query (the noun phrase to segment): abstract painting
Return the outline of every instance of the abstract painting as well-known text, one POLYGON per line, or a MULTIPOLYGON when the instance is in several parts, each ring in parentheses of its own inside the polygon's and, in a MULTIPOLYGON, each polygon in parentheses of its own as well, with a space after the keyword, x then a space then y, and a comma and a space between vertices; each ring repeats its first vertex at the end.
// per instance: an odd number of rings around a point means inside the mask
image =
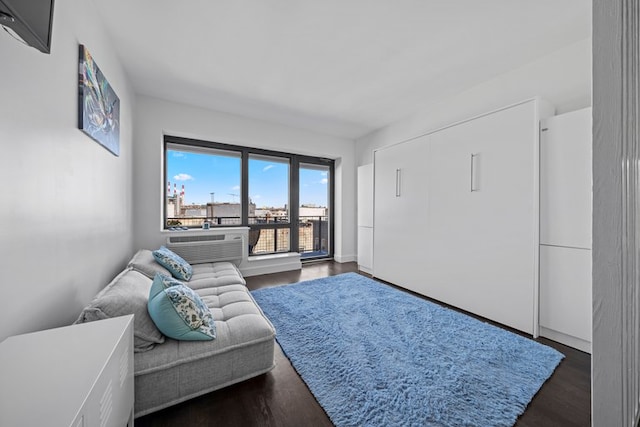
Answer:
POLYGON ((79 128, 92 138, 117 156, 119 156, 120 102, 118 97, 84 45, 79 45, 79 128))

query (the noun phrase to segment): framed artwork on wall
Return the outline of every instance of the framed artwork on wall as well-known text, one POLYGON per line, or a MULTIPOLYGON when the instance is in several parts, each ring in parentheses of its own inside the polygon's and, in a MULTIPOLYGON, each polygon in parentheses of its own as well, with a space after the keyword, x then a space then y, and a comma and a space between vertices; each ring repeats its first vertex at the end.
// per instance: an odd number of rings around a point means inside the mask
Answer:
POLYGON ((94 61, 87 48, 82 43, 79 47, 79 64, 78 85, 79 89, 78 110, 78 128, 115 155, 119 157, 120 101, 113 89, 94 61))

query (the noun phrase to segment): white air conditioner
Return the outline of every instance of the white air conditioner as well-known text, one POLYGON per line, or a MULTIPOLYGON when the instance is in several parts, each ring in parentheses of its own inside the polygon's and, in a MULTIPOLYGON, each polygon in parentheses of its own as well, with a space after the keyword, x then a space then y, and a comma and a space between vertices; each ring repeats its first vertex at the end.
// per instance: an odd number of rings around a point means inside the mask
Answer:
POLYGON ((167 236, 166 247, 174 252, 192 264, 223 261, 235 261, 240 262, 243 257, 243 249, 244 247, 242 235, 233 233, 217 234, 206 234, 184 235, 186 234, 167 236))

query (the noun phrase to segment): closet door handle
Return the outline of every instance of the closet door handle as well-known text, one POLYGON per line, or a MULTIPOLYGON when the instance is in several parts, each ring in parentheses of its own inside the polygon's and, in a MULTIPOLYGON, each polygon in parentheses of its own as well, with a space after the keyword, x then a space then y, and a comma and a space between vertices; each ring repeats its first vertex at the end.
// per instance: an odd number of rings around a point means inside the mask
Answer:
POLYGON ((476 186, 475 177, 476 168, 475 166, 477 154, 472 153, 470 159, 470 165, 471 169, 470 173, 471 177, 470 180, 470 192, 475 192, 479 190, 476 186))
POLYGON ((396 170, 396 192, 395 196, 398 197, 400 197, 401 193, 401 170, 402 169, 398 168, 396 170))

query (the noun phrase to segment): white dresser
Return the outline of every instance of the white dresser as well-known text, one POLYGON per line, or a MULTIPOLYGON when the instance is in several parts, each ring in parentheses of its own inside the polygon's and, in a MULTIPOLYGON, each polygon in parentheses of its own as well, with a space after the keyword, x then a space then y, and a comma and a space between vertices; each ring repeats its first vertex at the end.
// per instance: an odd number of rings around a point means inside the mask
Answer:
POLYGON ((53 329, 11 337, 0 343, 0 426, 99 427, 133 425, 134 389, 133 364, 133 316, 125 316, 117 318, 53 329))

